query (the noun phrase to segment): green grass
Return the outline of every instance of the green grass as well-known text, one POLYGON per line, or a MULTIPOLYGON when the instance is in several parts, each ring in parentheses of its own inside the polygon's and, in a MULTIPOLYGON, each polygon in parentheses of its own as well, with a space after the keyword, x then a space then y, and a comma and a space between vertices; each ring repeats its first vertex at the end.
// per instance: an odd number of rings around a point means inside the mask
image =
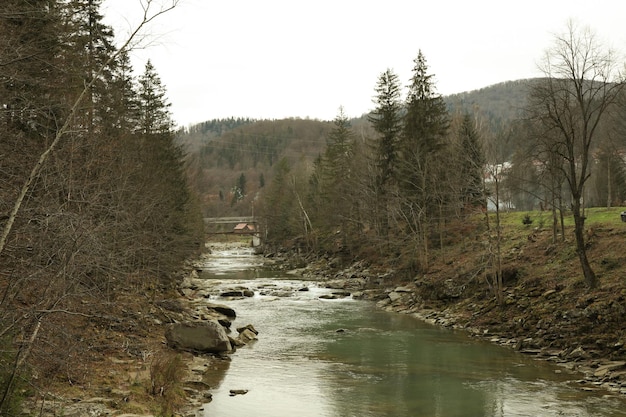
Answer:
MULTIPOLYGON (((516 228, 525 229, 539 227, 541 228, 548 227, 552 224, 552 213, 549 211, 522 211, 518 212, 500 212, 501 226, 508 228, 516 228), (533 222, 529 225, 523 225, 523 219, 527 214, 533 222)), ((585 224, 589 226, 594 225, 615 225, 622 224, 620 213, 626 210, 626 207, 598 208, 589 208, 585 209, 586 220, 585 224)), ((566 227, 574 226, 574 222, 570 211, 564 214, 564 222, 566 227)), ((490 212, 490 219, 495 220, 495 214, 490 212)))

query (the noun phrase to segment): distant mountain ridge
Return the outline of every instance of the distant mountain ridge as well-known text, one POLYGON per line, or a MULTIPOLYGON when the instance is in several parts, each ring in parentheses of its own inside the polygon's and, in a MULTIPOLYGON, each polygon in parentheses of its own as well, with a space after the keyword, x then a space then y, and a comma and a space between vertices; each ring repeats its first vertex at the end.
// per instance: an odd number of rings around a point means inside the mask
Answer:
POLYGON ((443 97, 451 114, 456 112, 473 114, 484 117, 487 124, 494 130, 500 128, 517 119, 523 117, 525 107, 527 103, 528 92, 533 83, 540 79, 534 79, 525 79, 513 81, 508 81, 496 84, 479 89, 446 96, 443 97))

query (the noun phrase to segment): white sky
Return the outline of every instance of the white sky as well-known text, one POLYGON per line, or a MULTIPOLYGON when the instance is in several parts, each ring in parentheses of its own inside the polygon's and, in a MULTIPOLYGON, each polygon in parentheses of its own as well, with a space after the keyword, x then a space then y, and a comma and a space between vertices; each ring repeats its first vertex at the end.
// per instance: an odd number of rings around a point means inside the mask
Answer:
MULTIPOLYGON (((287 117, 314 118, 332 121, 341 105, 348 116, 359 116, 373 109, 374 88, 380 73, 391 67, 398 75, 402 83, 407 85, 418 50, 423 52, 439 93, 445 95, 468 91, 505 81, 542 76, 537 67, 556 34, 565 32, 568 19, 573 19, 578 25, 590 27, 607 46, 623 52, 626 48, 626 1, 622 0, 347 0, 180 0, 176 8, 152 22, 143 33, 146 39, 145 47, 132 53, 136 75, 142 73, 147 59, 151 60, 166 88, 174 119, 180 127, 216 118, 241 117, 278 119, 287 117)), ((142 11, 141 0, 103 0, 105 22, 113 27, 120 43, 138 21, 142 11)), ((164 5, 173 0, 152 0, 164 5)))

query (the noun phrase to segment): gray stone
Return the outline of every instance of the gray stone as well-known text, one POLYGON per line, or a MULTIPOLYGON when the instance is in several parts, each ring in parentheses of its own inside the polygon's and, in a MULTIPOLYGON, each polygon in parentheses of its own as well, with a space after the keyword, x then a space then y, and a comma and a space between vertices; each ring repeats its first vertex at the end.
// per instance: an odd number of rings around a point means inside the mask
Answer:
POLYGON ((244 297, 244 295, 243 290, 231 290, 229 291, 221 292, 220 297, 228 298, 239 297, 244 297))
POLYGON ((324 295, 320 295, 318 298, 322 300, 334 300, 342 298, 341 296, 330 294, 322 294, 324 295))
POLYGON ((402 297, 403 296, 399 293, 394 291, 388 294, 388 296, 392 303, 393 303, 401 299, 402 297))
POLYGON ((594 376, 598 377, 602 377, 609 373, 610 372, 626 367, 626 362, 622 361, 616 361, 604 364, 603 364, 598 367, 594 373, 594 376))
POLYGON ((579 346, 571 352, 569 353, 568 357, 571 358, 584 358, 588 356, 584 349, 583 348, 579 346))
POLYGON ((256 335, 260 334, 259 333, 254 327, 252 324, 248 324, 248 325, 241 327, 240 327, 236 329, 238 333, 240 333, 247 329, 254 333, 256 335))
POLYGON ((207 321, 203 322, 176 323, 169 325, 166 331, 165 335, 169 346, 176 349, 208 353, 219 353, 232 351, 232 348, 229 339, 223 327, 217 321, 207 321))
POLYGON ((248 343, 253 340, 254 340, 258 339, 255 333, 248 329, 244 329, 241 333, 240 332, 238 338, 241 342, 246 343, 248 343))
POLYGON ((232 318, 236 318, 236 314, 235 310, 225 305, 220 304, 208 303, 206 305, 207 309, 215 311, 226 316, 227 317, 232 318))

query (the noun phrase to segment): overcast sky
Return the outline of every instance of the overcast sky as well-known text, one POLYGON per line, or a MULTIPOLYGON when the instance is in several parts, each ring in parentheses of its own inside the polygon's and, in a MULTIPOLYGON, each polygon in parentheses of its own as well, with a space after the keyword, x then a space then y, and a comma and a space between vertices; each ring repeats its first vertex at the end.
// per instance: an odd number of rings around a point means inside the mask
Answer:
MULTIPOLYGON (((578 25, 590 27, 606 45, 620 51, 626 50, 626 1, 622 0, 428 0, 314 0, 180 0, 176 8, 152 22, 143 33, 150 42, 132 54, 136 74, 142 73, 147 59, 151 60, 166 88, 175 122, 181 127, 216 118, 241 117, 278 119, 287 117, 314 118, 332 121, 341 105, 348 116, 359 116, 373 109, 374 88, 380 73, 391 67, 398 75, 403 84, 408 84, 415 57, 422 49, 439 94, 446 95, 477 89, 505 81, 541 76, 537 66, 557 34, 565 32, 568 19, 573 19, 578 25)), ((104 22, 112 26, 120 43, 138 21, 142 10, 140 0, 103 0, 104 22)), ((166 5, 169 0, 153 0, 166 5)))

